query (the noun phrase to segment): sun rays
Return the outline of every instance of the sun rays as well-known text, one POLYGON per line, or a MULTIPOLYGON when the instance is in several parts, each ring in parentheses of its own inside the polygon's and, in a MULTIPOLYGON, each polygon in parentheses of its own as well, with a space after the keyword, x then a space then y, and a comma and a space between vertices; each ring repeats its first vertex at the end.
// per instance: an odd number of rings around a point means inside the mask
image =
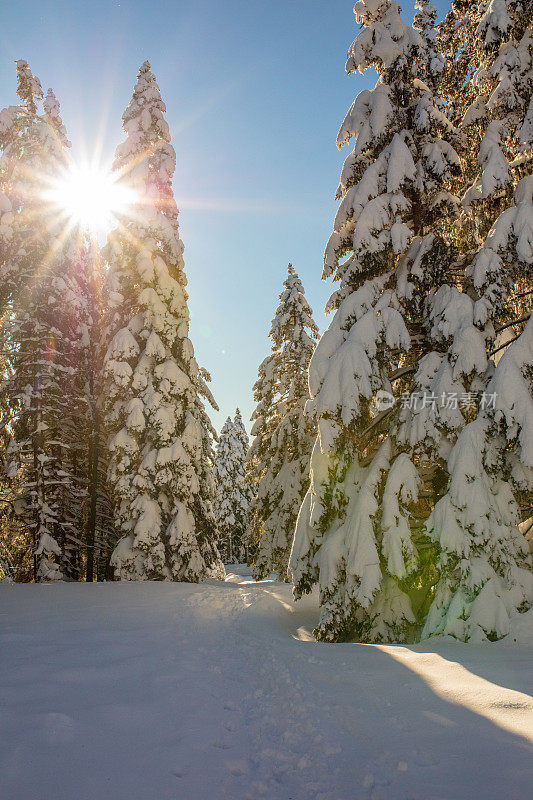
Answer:
POLYGON ((93 165, 72 165, 67 172, 57 179, 46 193, 46 199, 56 205, 59 212, 66 216, 70 223, 90 232, 108 231, 120 216, 127 212, 128 208, 133 205, 135 198, 133 191, 118 180, 116 175, 106 169, 93 165))

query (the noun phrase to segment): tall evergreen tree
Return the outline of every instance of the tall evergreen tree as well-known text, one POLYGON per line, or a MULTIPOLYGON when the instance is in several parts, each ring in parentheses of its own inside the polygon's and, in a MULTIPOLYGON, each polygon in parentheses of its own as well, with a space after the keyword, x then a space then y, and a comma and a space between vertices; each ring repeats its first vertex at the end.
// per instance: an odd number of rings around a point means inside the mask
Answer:
POLYGON ((307 370, 319 334, 301 282, 290 263, 287 275, 270 331, 273 352, 261 365, 253 393, 258 404, 253 416, 255 423, 252 432, 254 438, 249 454, 251 475, 257 486, 257 494, 253 502, 251 520, 252 538, 257 542, 258 550, 255 560, 254 576, 262 579, 275 569, 282 580, 287 580, 287 568, 298 511, 309 484, 309 460, 315 434, 314 424, 305 416, 305 405, 309 398, 307 370))
MULTIPOLYGON (((477 162, 480 169, 463 201, 478 238, 502 208, 481 248, 467 261, 465 280, 475 300, 475 320, 486 331, 490 360, 484 379, 485 401, 476 418, 465 428, 449 458, 451 478, 447 493, 437 504, 428 523, 429 534, 440 546, 437 593, 424 628, 424 636, 446 633, 464 640, 498 639, 509 632, 512 614, 528 608, 533 601, 533 577, 526 567, 530 566, 528 547, 517 525, 531 515, 533 492, 531 444, 529 438, 533 392, 531 381, 531 350, 533 339, 530 317, 533 282, 533 126, 531 122, 533 78, 533 7, 529 4, 504 0, 498 3, 474 3, 454 9, 462 12, 462 39, 478 50, 478 65, 469 95, 470 103, 463 116, 463 127, 478 131, 479 151, 477 162)), ((454 29, 453 20, 448 20, 448 38, 454 29)))
POLYGON ((238 408, 233 421, 229 416, 222 429, 217 448, 215 462, 215 477, 217 485, 217 491, 215 503, 215 513, 219 534, 219 550, 225 563, 241 563, 246 561, 248 552, 247 542, 248 522, 250 498, 246 472, 247 437, 238 408))
POLYGON ((356 146, 345 162, 336 196, 341 201, 325 254, 323 276, 340 281, 326 308, 336 312, 310 363, 311 413, 319 424, 311 465, 311 486, 300 511, 290 566, 297 598, 319 583, 321 610, 318 639, 384 641, 412 638, 429 602, 433 572, 423 525, 443 484, 442 469, 466 417, 460 410, 437 399, 468 391, 473 374, 486 368, 485 341, 473 322, 473 303, 453 281, 457 258, 449 233, 460 206, 453 189, 462 166, 456 148, 461 141, 435 91, 442 68, 429 22, 436 17, 430 3, 418 3, 417 30, 402 22, 399 4, 390 0, 362 0, 355 4, 356 19, 364 27, 348 51, 347 72, 375 67, 379 76, 374 89, 359 92, 341 127, 337 141, 339 148, 354 138, 356 146))
POLYGON ((1 140, 3 151, 1 170, 3 216, 0 230, 2 255, 1 291, 3 304, 2 345, 9 362, 2 389, 10 413, 9 428, 11 434, 6 461, 8 478, 12 481, 18 510, 32 534, 35 557, 35 579, 77 578, 77 542, 80 538, 82 488, 77 482, 73 417, 79 402, 74 377, 79 334, 73 322, 73 307, 79 296, 72 270, 78 255, 77 239, 64 223, 49 193, 53 180, 68 167, 68 142, 58 103, 52 91, 48 90, 41 115, 37 110, 42 93, 39 81, 33 76, 26 62, 18 61, 17 66, 19 105, 2 111, 1 140))
POLYGON ((214 433, 201 397, 216 406, 206 383, 210 376, 197 365, 190 339, 183 248, 178 229, 178 213, 170 182, 175 168, 175 154, 164 115, 165 107, 148 61, 140 67, 132 99, 123 116, 126 141, 117 148, 114 167, 138 198, 131 213, 109 237, 106 254, 109 263, 114 331, 105 358, 106 422, 111 435, 109 477, 115 497, 116 525, 123 535, 112 556, 117 578, 196 581, 225 574, 216 547, 216 528, 212 507, 214 492, 212 437, 214 433))

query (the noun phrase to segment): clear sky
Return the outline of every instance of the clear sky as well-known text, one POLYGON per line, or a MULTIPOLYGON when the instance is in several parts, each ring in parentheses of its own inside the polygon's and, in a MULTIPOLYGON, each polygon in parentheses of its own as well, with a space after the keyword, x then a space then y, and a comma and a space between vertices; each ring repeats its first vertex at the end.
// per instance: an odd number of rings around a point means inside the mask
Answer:
MULTIPOLYGON (((334 195, 345 152, 335 149, 336 133, 356 93, 374 82, 371 74, 346 76, 344 69, 346 51, 357 32, 352 0, 83 0, 0 0, 0 101, 3 106, 16 102, 14 59, 26 59, 46 90, 50 85, 58 97, 77 161, 100 151, 102 164, 110 162, 116 145, 122 140, 121 115, 130 99, 139 65, 148 58, 161 88, 177 158, 174 188, 178 204, 190 294, 191 336, 199 362, 212 373, 212 389, 222 412, 211 415, 217 429, 238 404, 247 425, 253 407, 252 388, 259 364, 270 350, 268 331, 289 260, 300 275, 321 331, 327 323, 323 309, 331 287, 321 281, 322 256, 336 209, 334 195)), ((414 0, 402 2, 406 20, 412 20, 414 0)), ((448 9, 449 0, 436 0, 441 15, 448 9)))

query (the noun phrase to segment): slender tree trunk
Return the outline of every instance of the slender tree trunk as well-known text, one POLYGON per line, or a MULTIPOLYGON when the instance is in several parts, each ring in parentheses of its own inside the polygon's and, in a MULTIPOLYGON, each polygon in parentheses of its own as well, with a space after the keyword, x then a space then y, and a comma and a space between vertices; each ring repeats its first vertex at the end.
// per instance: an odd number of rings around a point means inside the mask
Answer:
POLYGON ((86 582, 94 582, 97 511, 98 489, 99 454, 98 416, 96 410, 93 413, 93 429, 90 436, 89 457, 89 510, 87 524, 87 557, 86 582))
POLYGON ((34 582, 39 582, 38 569, 38 559, 36 552, 40 536, 42 521, 41 511, 44 505, 44 486, 42 478, 42 465, 39 459, 39 454, 42 453, 42 441, 40 403, 32 398, 33 413, 30 415, 33 419, 33 430, 31 435, 33 456, 34 488, 35 495, 33 503, 33 516, 34 520, 33 543, 33 554, 34 552, 33 564, 34 582))
POLYGON ((92 270, 88 278, 89 295, 92 324, 90 335, 89 358, 89 402, 91 409, 91 428, 89 436, 89 471, 88 475, 89 507, 86 536, 87 546, 87 558, 86 581, 92 582, 96 579, 100 579, 100 555, 96 560, 96 532, 98 521, 99 481, 100 459, 100 418, 98 404, 98 397, 100 386, 101 348, 102 344, 100 320, 102 296, 101 291, 101 274, 102 266, 100 261, 98 244, 95 239, 91 237, 92 270))

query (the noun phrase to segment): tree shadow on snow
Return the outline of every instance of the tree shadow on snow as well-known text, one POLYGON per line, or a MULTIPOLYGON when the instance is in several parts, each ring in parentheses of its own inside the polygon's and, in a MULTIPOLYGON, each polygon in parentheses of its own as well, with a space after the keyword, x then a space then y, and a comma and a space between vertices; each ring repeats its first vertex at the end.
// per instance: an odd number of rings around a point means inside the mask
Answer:
POLYGON ((505 664, 505 653, 478 670, 487 648, 478 647, 466 658, 468 645, 458 648, 453 645, 438 653, 428 647, 405 647, 346 644, 335 645, 298 642, 299 658, 306 661, 308 701, 322 719, 320 727, 328 732, 329 746, 338 738, 342 753, 337 766, 351 774, 356 790, 353 797, 393 800, 522 800, 530 795, 533 778, 533 731, 531 727, 533 699, 511 693, 501 686, 500 664, 505 664), (459 654, 466 667, 459 665, 459 654))

